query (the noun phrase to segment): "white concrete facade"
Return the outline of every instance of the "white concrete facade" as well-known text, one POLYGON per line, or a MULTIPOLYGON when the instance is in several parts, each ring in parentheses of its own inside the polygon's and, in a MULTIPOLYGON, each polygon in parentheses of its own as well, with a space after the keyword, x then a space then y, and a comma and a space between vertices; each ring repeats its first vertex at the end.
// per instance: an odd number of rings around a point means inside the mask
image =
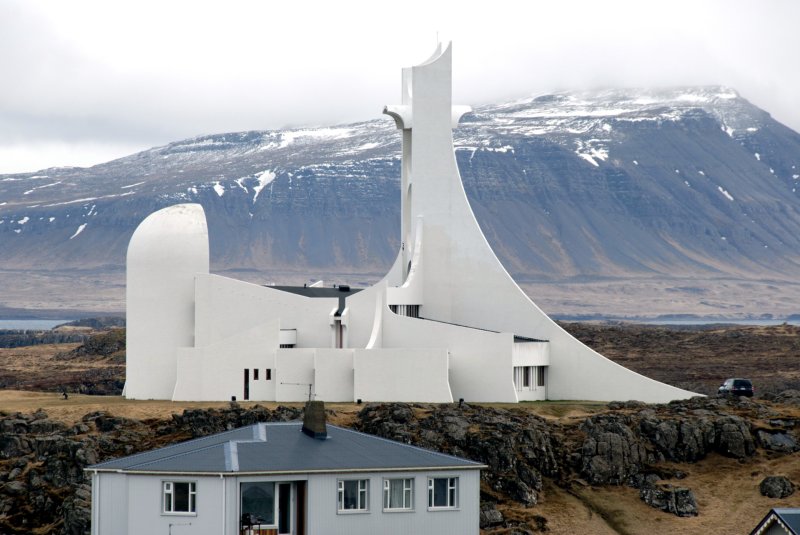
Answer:
POLYGON ((393 267, 379 284, 355 293, 347 290, 311 296, 309 289, 293 291, 256 285, 209 274, 207 231, 203 211, 198 205, 180 205, 162 210, 145 219, 132 238, 128 253, 128 373, 125 396, 138 399, 211 400, 246 399, 302 402, 310 391, 324 401, 393 401, 448 402, 462 398, 468 401, 501 402, 552 399, 671 401, 696 395, 647 378, 609 361, 571 336, 540 310, 509 276, 485 239, 465 194, 453 151, 452 130, 468 107, 451 105, 451 49, 448 45, 419 66, 403 69, 401 105, 387 106, 384 112, 394 118, 402 136, 401 219, 401 247, 393 267))

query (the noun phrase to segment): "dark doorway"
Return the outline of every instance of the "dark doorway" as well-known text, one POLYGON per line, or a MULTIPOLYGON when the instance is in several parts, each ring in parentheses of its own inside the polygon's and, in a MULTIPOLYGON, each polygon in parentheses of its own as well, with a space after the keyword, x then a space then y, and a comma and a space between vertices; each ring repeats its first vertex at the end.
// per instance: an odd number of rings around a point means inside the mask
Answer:
POLYGON ((305 525, 306 521, 306 481, 298 481, 296 484, 296 535, 306 535, 305 525))
POLYGON ((291 524, 291 483, 279 484, 279 493, 278 497, 279 501, 278 506, 278 534, 280 535, 292 533, 291 524))
POLYGON ((244 369, 244 388, 243 399, 245 400, 249 400, 249 369, 244 369))

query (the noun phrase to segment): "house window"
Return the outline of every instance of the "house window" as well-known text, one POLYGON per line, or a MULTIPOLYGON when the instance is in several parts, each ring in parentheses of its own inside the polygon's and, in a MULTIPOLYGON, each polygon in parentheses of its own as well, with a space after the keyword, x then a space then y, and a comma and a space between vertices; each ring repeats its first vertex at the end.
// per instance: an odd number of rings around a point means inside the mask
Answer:
POLYGON ((413 509, 413 479, 409 478, 405 479, 384 479, 384 510, 409 510, 413 509))
POLYGON ((271 380, 271 369, 266 369, 265 372, 265 380, 267 380, 267 381, 271 380))
POLYGON ((363 479, 359 480, 338 480, 338 511, 343 512, 347 512, 368 511, 368 494, 369 480, 363 479))
POLYGON ((275 525, 275 511, 276 507, 275 490, 275 482, 253 482, 251 483, 241 483, 241 505, 242 521, 244 525, 275 525))
POLYGON ((196 511, 196 484, 192 482, 165 481, 163 484, 163 512, 167 514, 194 514, 196 511))
POLYGON ((458 477, 452 477, 450 478, 428 478, 428 509, 453 509, 458 507, 458 477))
POLYGON ((259 378, 259 369, 255 368, 257 369, 253 369, 253 380, 258 380, 259 378))
POLYGON ((537 368, 538 372, 537 377, 537 386, 541 387, 545 386, 545 368, 544 366, 540 366, 538 367, 537 368))

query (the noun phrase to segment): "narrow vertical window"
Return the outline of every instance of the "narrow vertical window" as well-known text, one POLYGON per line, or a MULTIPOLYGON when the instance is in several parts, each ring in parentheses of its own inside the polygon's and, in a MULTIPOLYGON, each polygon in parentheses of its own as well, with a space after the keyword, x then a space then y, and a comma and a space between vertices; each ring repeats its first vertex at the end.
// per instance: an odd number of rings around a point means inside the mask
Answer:
POLYGON ((267 381, 271 380, 271 369, 266 369, 265 372, 265 380, 267 380, 267 381))
POLYGON ((253 369, 253 380, 258 380, 259 378, 259 369, 255 368, 257 369, 253 369))

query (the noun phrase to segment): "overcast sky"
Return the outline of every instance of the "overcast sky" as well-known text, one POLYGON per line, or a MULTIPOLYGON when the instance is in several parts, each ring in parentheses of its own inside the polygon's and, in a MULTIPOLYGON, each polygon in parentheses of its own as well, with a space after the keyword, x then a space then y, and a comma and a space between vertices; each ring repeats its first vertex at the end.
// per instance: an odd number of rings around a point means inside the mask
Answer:
POLYGON ((87 166, 199 134, 350 122, 380 117, 383 105, 399 102, 400 68, 426 60, 438 39, 454 41, 454 101, 475 105, 559 90, 614 86, 728 85, 793 129, 800 131, 800 0, 585 1, 507 2, 361 1, 164 1, 0 0, 0 174, 67 165, 87 166))

